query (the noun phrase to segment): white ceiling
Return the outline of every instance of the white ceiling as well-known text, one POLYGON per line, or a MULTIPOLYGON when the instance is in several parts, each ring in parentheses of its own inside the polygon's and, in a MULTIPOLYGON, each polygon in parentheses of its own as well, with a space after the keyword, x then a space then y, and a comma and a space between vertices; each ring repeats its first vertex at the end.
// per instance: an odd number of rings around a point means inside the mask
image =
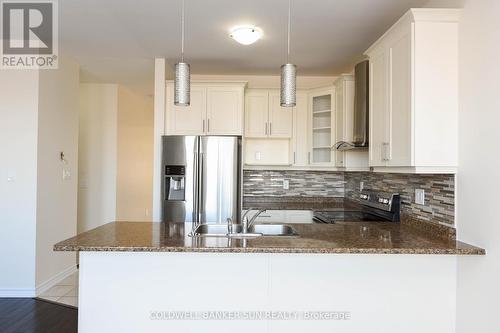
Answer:
MULTIPOLYGON (((180 57, 180 0, 59 0, 60 16, 60 46, 62 51, 74 57, 82 65, 82 80, 89 82, 115 82, 133 86, 151 86, 153 81, 153 58, 160 56, 165 57, 170 65, 174 64, 180 57)), ((279 75, 279 65, 285 62, 287 0, 186 0, 186 35, 185 58, 191 64, 192 74, 254 74, 279 75), (229 28, 239 24, 253 24, 264 30, 264 38, 251 46, 240 45, 228 37, 229 28)), ((298 66, 298 75, 334 75, 349 70, 362 56, 363 51, 406 11, 412 7, 422 7, 428 0, 292 0, 292 14, 291 61, 298 66)))

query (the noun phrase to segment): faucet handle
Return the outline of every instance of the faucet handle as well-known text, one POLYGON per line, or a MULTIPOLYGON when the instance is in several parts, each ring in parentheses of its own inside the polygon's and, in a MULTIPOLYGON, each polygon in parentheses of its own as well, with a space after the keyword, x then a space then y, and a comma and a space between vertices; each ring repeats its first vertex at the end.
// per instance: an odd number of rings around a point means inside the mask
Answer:
POLYGON ((232 234, 233 232, 233 223, 232 218, 227 218, 227 230, 228 234, 232 234))
POLYGON ((248 217, 246 216, 244 216, 242 222, 242 231, 243 233, 247 233, 248 229, 248 217))

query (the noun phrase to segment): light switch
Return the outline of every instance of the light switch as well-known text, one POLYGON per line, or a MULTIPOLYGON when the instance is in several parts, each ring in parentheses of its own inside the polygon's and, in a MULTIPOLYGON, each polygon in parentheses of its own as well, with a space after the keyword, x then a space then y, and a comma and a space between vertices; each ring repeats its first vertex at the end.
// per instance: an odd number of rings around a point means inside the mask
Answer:
POLYGON ((425 203, 425 191, 422 189, 415 189, 415 203, 417 204, 424 205, 425 203))
POLYGON ((71 171, 67 168, 63 168, 62 173, 62 178, 63 180, 67 180, 71 179, 71 171))
POLYGON ((364 189, 364 182, 362 181, 360 181, 359 186, 359 190, 361 193, 364 189))

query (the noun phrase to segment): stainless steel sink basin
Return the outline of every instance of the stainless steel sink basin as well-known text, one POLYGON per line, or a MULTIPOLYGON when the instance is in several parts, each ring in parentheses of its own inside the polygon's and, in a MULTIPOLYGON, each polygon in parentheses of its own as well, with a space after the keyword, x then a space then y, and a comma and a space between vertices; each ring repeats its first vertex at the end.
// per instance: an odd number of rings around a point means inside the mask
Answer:
MULTIPOLYGON (((226 224, 200 224, 196 230, 194 234, 196 235, 194 236, 226 236, 228 233, 228 228, 226 224)), ((233 232, 241 232, 243 226, 239 225, 233 225, 233 232)))
POLYGON ((201 236, 228 237, 242 237, 247 236, 247 237, 270 236, 298 236, 297 232, 291 227, 287 225, 277 224, 257 224, 250 226, 246 234, 242 233, 242 224, 233 224, 232 233, 228 235, 228 228, 226 224, 200 224, 192 236, 196 236, 203 237, 201 236))
POLYGON ((249 228, 249 232, 254 233, 260 233, 266 236, 298 236, 297 232, 291 227, 287 225, 277 224, 255 224, 249 228))

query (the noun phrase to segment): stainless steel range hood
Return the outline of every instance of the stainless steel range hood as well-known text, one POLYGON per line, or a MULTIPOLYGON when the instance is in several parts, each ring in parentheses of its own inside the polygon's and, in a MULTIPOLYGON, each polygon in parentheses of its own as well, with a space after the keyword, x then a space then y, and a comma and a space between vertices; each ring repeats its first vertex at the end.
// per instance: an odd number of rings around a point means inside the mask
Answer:
POLYGON ((355 80, 354 113, 353 122, 353 141, 351 142, 340 141, 335 144, 334 148, 341 151, 355 149, 364 149, 368 148, 369 120, 369 114, 368 110, 369 102, 369 71, 368 60, 358 63, 355 67, 355 72, 354 76, 355 80))

